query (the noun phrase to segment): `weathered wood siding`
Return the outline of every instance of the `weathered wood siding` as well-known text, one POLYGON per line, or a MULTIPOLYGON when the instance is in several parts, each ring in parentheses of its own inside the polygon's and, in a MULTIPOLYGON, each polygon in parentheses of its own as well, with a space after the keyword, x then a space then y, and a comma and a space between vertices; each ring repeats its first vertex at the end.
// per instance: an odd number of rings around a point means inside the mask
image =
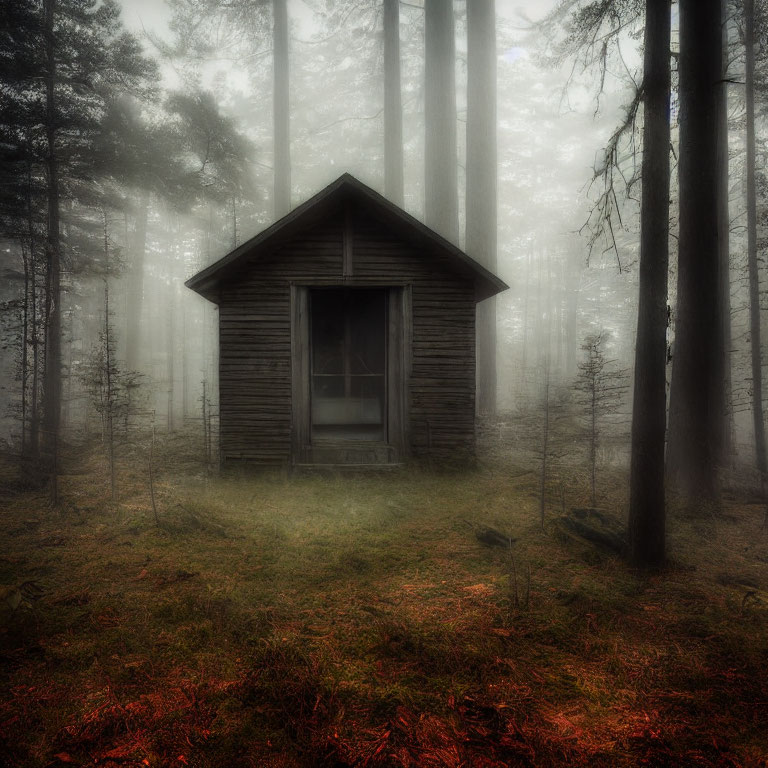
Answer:
POLYGON ((221 451, 223 461, 243 460, 267 464, 283 464, 291 461, 291 282, 301 285, 410 285, 412 306, 411 333, 412 362, 406 391, 409 402, 410 450, 415 455, 425 455, 431 446, 432 455, 440 459, 474 452, 475 328, 474 286, 471 278, 460 275, 446 257, 426 253, 397 238, 371 216, 360 212, 352 213, 352 275, 342 281, 344 222, 343 214, 318 225, 253 262, 245 261, 235 274, 220 284, 220 383, 221 451))
POLYGON ((431 444, 432 457, 443 458, 474 452, 475 380, 475 304, 473 282, 456 273, 455 268, 444 258, 424 253, 394 238, 372 218, 359 215, 354 224, 354 278, 359 281, 376 280, 389 276, 411 285, 412 325, 410 380, 407 387, 409 395, 410 445, 413 455, 426 455, 431 444))

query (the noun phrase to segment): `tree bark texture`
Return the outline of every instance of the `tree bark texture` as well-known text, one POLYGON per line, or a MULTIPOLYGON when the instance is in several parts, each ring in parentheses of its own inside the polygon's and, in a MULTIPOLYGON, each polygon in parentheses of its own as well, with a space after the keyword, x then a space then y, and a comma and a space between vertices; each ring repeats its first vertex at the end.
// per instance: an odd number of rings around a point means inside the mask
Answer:
MULTIPOLYGON (((466 210, 466 253, 494 273, 497 266, 497 162, 496 43, 495 0, 472 0, 467 6, 468 51, 467 58, 466 210)), ((479 304, 477 310, 477 407, 479 414, 495 414, 497 395, 496 344, 496 298, 490 298, 479 304)))
POLYGON ((60 218, 58 164, 56 152, 56 112, 55 95, 56 73, 54 23, 57 0, 45 0, 44 15, 46 46, 46 112, 45 119, 47 162, 48 223, 46 247, 45 346, 45 361, 43 411, 44 454, 50 481, 50 500, 53 505, 58 504, 58 447, 60 426, 62 381, 61 358, 60 218))
POLYGON ((719 203, 720 294, 722 350, 722 363, 719 380, 722 390, 716 395, 724 405, 724 413, 716 439, 717 459, 719 466, 724 467, 728 465, 733 454, 733 413, 731 355, 731 318, 730 239, 729 180, 728 74, 729 66, 728 27, 728 3, 723 1, 721 9, 722 59, 721 82, 718 95, 718 156, 717 160, 719 189, 718 193, 719 203))
POLYGON ((676 335, 670 401, 667 471, 674 486, 691 504, 701 501, 716 501, 718 497, 717 450, 714 437, 724 416, 722 389, 714 381, 722 371, 722 328, 719 284, 720 270, 720 223, 718 197, 718 95, 721 87, 722 45, 720 0, 680 0, 680 56, 679 60, 680 104, 679 194, 680 200, 676 335))
POLYGON ((459 234, 458 213, 455 74, 455 46, 453 5, 452 0, 425 0, 425 218, 427 225, 450 241, 457 243, 459 234))
MULTIPOLYGON (((27 251, 26 245, 22 242, 21 248, 24 278, 24 293, 22 315, 21 356, 21 457, 27 457, 27 418, 28 360, 30 301, 30 255, 27 251)), ((33 305, 32 312, 35 309, 33 305)))
POLYGON ((746 72, 746 154, 748 266, 750 305, 750 323, 753 417, 755 444, 756 467, 763 480, 768 469, 766 462, 766 441, 762 398, 763 394, 760 303, 760 287, 757 252, 756 156, 755 123, 755 95, 754 91, 755 67, 754 0, 744 0, 745 26, 746 72))
POLYGON ((671 0, 647 0, 646 9, 643 92, 644 118, 642 173, 640 276, 631 439, 629 534, 631 559, 636 566, 659 567, 665 559, 665 502, 664 463, 666 412, 667 296, 668 288, 670 161, 670 52, 671 0))
POLYGON ((400 48, 399 0, 383 0, 384 22, 384 134, 385 196, 394 203, 402 207, 404 199, 402 121, 402 106, 400 48))
POLYGON ((275 219, 281 218, 291 210, 291 170, 290 147, 289 80, 289 29, 287 7, 287 0, 273 0, 273 120, 274 170, 274 213, 275 219))

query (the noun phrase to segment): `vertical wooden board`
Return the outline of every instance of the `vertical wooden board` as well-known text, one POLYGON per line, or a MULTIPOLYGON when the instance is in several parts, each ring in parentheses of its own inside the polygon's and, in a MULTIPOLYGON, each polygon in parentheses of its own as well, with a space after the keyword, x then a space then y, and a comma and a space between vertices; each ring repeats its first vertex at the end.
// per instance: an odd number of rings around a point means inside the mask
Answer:
POLYGON ((304 286, 291 285, 291 355, 292 407, 292 463, 304 463, 306 450, 309 443, 310 403, 309 360, 309 302, 308 289, 304 286))
POLYGON ((388 292, 387 323, 387 440, 397 454, 402 453, 404 446, 404 431, 403 427, 405 380, 405 371, 403 355, 403 292, 401 288, 391 288, 388 292))
POLYGON ((354 271, 354 266, 353 262, 354 254, 354 231, 353 214, 348 205, 344 213, 344 225, 342 239, 342 275, 345 282, 352 278, 354 271))

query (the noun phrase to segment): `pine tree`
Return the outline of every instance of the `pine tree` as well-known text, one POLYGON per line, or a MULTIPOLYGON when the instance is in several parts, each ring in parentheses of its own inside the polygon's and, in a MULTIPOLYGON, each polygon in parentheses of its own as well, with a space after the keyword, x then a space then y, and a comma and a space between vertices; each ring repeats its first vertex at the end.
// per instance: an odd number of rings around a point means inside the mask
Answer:
POLYGON ((598 451, 602 445, 605 425, 610 418, 619 412, 627 387, 627 375, 625 371, 615 368, 613 361, 606 359, 604 350, 606 341, 605 333, 601 332, 587 337, 582 345, 584 356, 579 365, 579 374, 575 388, 580 392, 583 424, 583 436, 587 444, 591 507, 597 507, 597 485, 598 451))
POLYGON ((290 20, 287 0, 243 0, 239 2, 227 2, 223 0, 171 0, 176 38, 173 48, 165 47, 168 54, 189 59, 201 58, 215 51, 219 41, 211 30, 226 32, 230 37, 230 43, 248 51, 248 60, 266 40, 272 48, 272 132, 273 156, 273 187, 272 202, 274 218, 280 218, 291 210, 291 181, 290 66, 290 20))
POLYGON ((17 65, 3 71, 3 98, 11 108, 2 110, 2 134, 16 140, 9 150, 23 156, 33 173, 45 181, 38 191, 45 206, 43 308, 44 355, 42 431, 46 472, 49 477, 52 504, 58 502, 57 469, 62 397, 62 266, 71 259, 61 232, 63 190, 68 204, 81 197, 93 202, 93 147, 107 103, 115 91, 131 90, 140 95, 156 73, 153 65, 144 58, 139 43, 119 27, 119 6, 112 0, 20 0, 9 13, 16 22, 2 42, 5 50, 18 53, 17 65))
POLYGON ((765 485, 768 465, 763 407, 761 324, 760 317, 760 291, 758 265, 757 222, 756 144, 755 127, 755 9, 754 0, 745 0, 744 7, 746 81, 745 85, 746 103, 746 160, 747 224, 747 252, 750 304, 750 330, 752 385, 752 404, 756 465, 762 484, 765 485))

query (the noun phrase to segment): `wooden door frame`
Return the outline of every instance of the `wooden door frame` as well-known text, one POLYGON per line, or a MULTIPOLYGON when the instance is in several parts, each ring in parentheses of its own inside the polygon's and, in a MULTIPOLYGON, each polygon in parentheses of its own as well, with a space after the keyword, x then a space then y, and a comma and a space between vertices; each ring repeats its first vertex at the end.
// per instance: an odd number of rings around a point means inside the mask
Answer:
MULTIPOLYGON (((347 279, 341 284, 336 281, 322 280, 291 283, 290 291, 291 343, 291 383, 292 405, 291 450, 293 465, 315 463, 311 433, 311 419, 310 356, 311 350, 309 293, 313 288, 332 287, 355 289, 370 288, 387 289, 386 345, 387 350, 386 391, 387 416, 385 440, 380 443, 388 458, 380 463, 398 463, 407 458, 410 443, 409 434, 411 343, 411 286, 405 283, 360 281, 347 279)), ((355 441, 338 441, 345 446, 343 455, 348 455, 356 449, 355 441)), ((373 444, 367 448, 373 454, 377 455, 373 444)))

